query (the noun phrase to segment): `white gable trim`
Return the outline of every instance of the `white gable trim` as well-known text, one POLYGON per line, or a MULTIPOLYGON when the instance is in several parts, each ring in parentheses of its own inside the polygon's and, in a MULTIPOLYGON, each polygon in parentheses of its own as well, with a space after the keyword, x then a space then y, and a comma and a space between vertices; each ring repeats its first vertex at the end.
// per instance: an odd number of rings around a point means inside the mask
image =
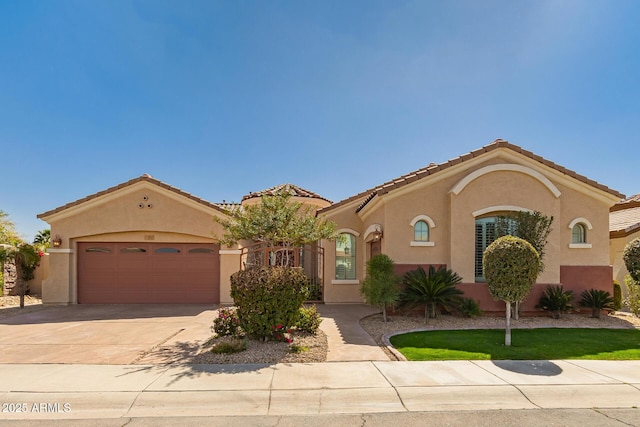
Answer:
POLYGON ((475 217, 481 216, 485 214, 493 212, 508 211, 519 211, 528 212, 532 213, 533 211, 529 209, 518 206, 510 205, 497 205, 478 210, 473 212, 472 215, 475 217))
POLYGON ((414 227, 417 222, 423 220, 421 221, 425 221, 428 224, 430 228, 434 228, 436 227, 435 223, 429 216, 425 215, 419 215, 415 217, 414 217, 410 223, 410 227, 414 227))
POLYGON ((589 230, 592 230, 593 228, 592 223, 591 225, 590 221, 585 218, 581 217, 580 217, 573 219, 570 223, 568 228, 571 229, 576 225, 576 224, 581 223, 585 224, 589 230))
POLYGON ((349 228, 341 228, 336 231, 337 234, 341 234, 346 233, 351 234, 357 237, 361 236, 359 235, 361 234, 357 231, 349 228))
POLYGON ((559 198, 561 194, 560 190, 547 178, 540 173, 526 166, 515 164, 497 164, 484 167, 477 170, 464 177, 452 188, 450 192, 457 195, 469 184, 476 179, 490 173, 500 171, 510 171, 522 173, 530 176, 542 183, 556 198, 559 198))

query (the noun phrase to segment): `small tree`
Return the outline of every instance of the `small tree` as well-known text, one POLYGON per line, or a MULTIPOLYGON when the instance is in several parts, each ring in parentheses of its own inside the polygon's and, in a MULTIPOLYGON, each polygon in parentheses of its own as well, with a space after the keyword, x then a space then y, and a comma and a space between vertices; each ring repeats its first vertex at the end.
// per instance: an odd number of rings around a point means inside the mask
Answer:
POLYGON ((640 282, 640 237, 633 240, 626 245, 623 254, 623 259, 626 267, 632 279, 636 282, 640 282))
POLYGON ((461 278, 457 273, 452 270, 441 267, 437 270, 432 266, 430 266, 428 276, 422 267, 419 267, 415 270, 407 272, 403 279, 404 289, 402 293, 401 298, 403 305, 414 307, 425 303, 425 325, 428 321, 428 318, 434 318, 437 314, 436 307, 441 306, 450 311, 454 306, 458 306, 461 302, 463 292, 455 286, 461 282, 461 278))
POLYGON ((522 301, 529 293, 540 271, 540 258, 538 253, 532 245, 523 239, 511 236, 503 236, 494 241, 485 251, 483 257, 484 274, 491 294, 494 299, 504 301, 506 305, 506 317, 505 346, 511 346, 511 328, 510 324, 511 310, 511 304, 518 301, 522 301))
POLYGON ((336 224, 316 216, 313 208, 291 200, 291 195, 284 190, 274 195, 264 195, 259 204, 240 207, 228 211, 229 218, 214 217, 214 221, 222 225, 225 231, 223 236, 217 238, 221 243, 231 246, 242 240, 251 240, 264 243, 267 247, 285 247, 285 256, 277 259, 278 265, 289 266, 288 254, 295 248, 316 242, 322 239, 336 239, 336 224))
POLYGON ((384 254, 380 254, 372 257, 367 263, 367 273, 360 290, 367 304, 373 306, 378 306, 382 308, 384 322, 387 322, 386 308, 396 306, 400 292, 399 283, 400 279, 394 271, 394 262, 390 257, 384 254))
MULTIPOLYGON (((544 263, 545 249, 548 242, 548 237, 552 229, 552 225, 554 220, 554 216, 547 216, 538 211, 517 211, 498 217, 496 223, 496 236, 499 237, 510 235, 524 239, 531 244, 538 253, 540 258, 540 267, 539 274, 543 272, 545 267, 544 263)), ((519 314, 519 306, 522 301, 515 301, 513 312, 514 318, 518 320, 519 314)))

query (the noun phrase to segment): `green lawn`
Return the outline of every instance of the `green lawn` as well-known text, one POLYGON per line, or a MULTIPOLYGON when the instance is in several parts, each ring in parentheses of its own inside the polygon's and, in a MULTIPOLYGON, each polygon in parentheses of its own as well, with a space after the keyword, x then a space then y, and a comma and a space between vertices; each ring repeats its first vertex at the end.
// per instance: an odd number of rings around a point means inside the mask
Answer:
POLYGON ((394 336, 390 340, 393 346, 410 361, 438 360, 536 360, 569 359, 624 360, 640 360, 640 329, 591 329, 561 328, 542 328, 538 329, 512 329, 512 347, 504 346, 504 330, 491 329, 487 330, 452 330, 416 332, 394 336))

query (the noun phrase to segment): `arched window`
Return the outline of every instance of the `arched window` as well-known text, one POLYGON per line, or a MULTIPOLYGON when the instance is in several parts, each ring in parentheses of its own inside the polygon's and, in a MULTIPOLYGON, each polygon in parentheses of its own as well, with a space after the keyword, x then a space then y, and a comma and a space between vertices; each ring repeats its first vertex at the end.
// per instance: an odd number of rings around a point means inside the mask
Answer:
POLYGON ((577 244, 585 243, 587 242, 586 235, 586 228, 584 224, 582 223, 578 223, 573 226, 572 231, 572 243, 579 243, 577 244))
POLYGON ((343 233, 336 239, 335 272, 335 279, 340 280, 356 280, 356 236, 349 233, 343 233))
POLYGON ((414 228, 414 241, 423 242, 429 241, 429 226, 426 221, 420 220, 415 223, 414 228))

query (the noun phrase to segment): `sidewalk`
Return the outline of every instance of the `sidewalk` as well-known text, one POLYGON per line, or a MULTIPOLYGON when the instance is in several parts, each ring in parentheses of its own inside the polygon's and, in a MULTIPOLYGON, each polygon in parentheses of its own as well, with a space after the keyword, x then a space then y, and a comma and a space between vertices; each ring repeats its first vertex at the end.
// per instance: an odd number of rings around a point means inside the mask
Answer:
POLYGON ((261 365, 202 365, 167 367, 148 365, 0 365, 0 401, 5 412, 0 412, 0 419, 28 420, 55 419, 227 416, 260 416, 332 414, 399 413, 429 411, 479 411, 496 410, 604 408, 637 408, 640 404, 640 361, 460 361, 438 362, 392 362, 388 361, 261 365))

